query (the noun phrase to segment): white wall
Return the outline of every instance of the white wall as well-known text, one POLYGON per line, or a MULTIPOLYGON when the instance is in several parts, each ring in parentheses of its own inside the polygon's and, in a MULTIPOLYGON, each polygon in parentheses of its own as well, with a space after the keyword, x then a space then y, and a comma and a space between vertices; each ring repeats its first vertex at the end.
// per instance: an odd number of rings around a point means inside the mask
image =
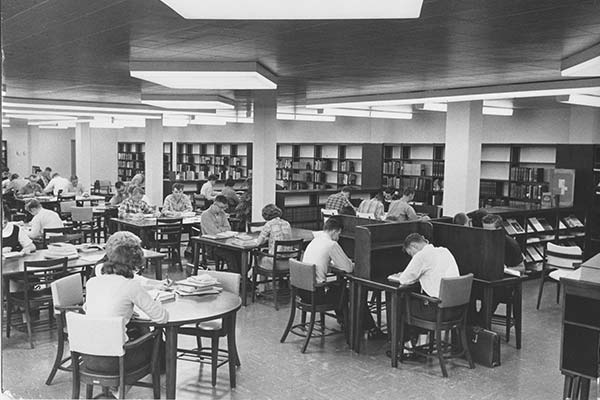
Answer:
POLYGON ((17 173, 22 176, 26 176, 31 173, 31 157, 29 145, 28 130, 28 126, 24 124, 15 125, 10 128, 2 128, 2 140, 7 140, 7 165, 10 169, 11 173, 17 173))
POLYGON ((57 172, 66 177, 71 176, 71 140, 74 139, 74 129, 59 130, 51 129, 39 129, 34 126, 30 127, 31 165, 36 165, 41 167, 42 169, 48 166, 52 168, 53 172, 57 172))

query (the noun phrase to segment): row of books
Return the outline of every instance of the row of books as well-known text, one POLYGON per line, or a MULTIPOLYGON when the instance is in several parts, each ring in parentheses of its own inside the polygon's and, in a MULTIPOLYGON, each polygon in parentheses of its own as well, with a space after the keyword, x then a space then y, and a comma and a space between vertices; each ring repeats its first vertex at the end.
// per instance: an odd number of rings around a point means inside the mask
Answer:
POLYGON ((122 160, 127 161, 134 160, 143 161, 146 154, 142 153, 118 153, 118 160, 122 160))
POLYGON ((321 212, 319 207, 287 207, 283 209, 283 214, 282 218, 289 221, 300 222, 304 222, 311 221, 320 220, 321 216, 321 212))
POLYGON ((331 160, 326 159, 320 160, 314 160, 314 169, 313 167, 313 163, 309 161, 294 161, 289 158, 279 158, 277 161, 277 168, 282 169, 305 169, 309 170, 313 169, 318 170, 332 171, 332 164, 331 160))
MULTIPOLYGON (((529 232, 543 232, 554 231, 555 228, 543 217, 530 217, 527 219, 528 229, 529 232)), ((503 226, 506 232, 510 235, 526 233, 524 229, 518 221, 514 218, 508 218, 503 222, 503 226)), ((582 222, 574 215, 569 215, 559 220, 559 229, 562 230, 569 228, 580 228, 584 226, 582 222)))
POLYGON ((510 180, 516 181, 535 182, 545 182, 546 178, 545 174, 546 172, 544 168, 539 168, 517 167, 510 167, 510 180))
POLYGON ((534 200, 541 201, 543 193, 548 192, 548 186, 540 184, 524 184, 510 183, 510 198, 534 200))
POLYGON ((355 165, 354 161, 346 160, 344 161, 340 161, 339 164, 339 171, 342 172, 355 172, 355 165))
POLYGON ((132 153, 130 152, 137 153, 144 152, 144 143, 119 143, 118 146, 118 152, 123 153, 132 153))
POLYGON ((400 175, 401 167, 401 163, 398 161, 388 161, 383 163, 383 173, 386 174, 400 175))
MULTIPOLYGON (((536 243, 534 244, 528 244, 523 252, 523 256, 526 263, 535 263, 542 262, 544 255, 545 243, 536 243)), ((579 245, 573 240, 565 240, 561 242, 561 245, 568 246, 574 246, 579 245)))
POLYGON ((357 183, 358 176, 355 174, 340 174, 338 179, 338 183, 344 185, 356 185, 357 183))
POLYGON ((118 168, 125 168, 129 169, 136 168, 144 168, 145 162, 143 161, 118 161, 118 168))
POLYGON ((443 177, 444 175, 444 161, 433 161, 432 168, 432 176, 435 177, 443 177))
POLYGON ((401 175, 412 175, 416 176, 425 175, 426 171, 426 169, 425 164, 417 163, 404 163, 401 169, 401 175))
POLYGON ((498 197, 497 188, 497 183, 493 181, 481 181, 480 184, 480 198, 493 198, 498 197))

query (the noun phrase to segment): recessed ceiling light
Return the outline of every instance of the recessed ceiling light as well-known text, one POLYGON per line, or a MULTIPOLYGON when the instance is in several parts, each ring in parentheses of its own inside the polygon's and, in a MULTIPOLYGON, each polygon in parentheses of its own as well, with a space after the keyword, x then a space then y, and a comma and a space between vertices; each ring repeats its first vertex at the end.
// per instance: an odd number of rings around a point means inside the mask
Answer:
POLYGON ((564 76, 571 77, 600 76, 600 42, 598 44, 579 53, 573 55, 563 60, 561 64, 561 75, 564 76))
POLYGON ((204 19, 267 20, 293 20, 344 19, 395 19, 416 18, 420 16, 423 0, 376 0, 372 1, 356 0, 329 0, 325 1, 317 0, 286 1, 278 0, 206 0, 202 1, 186 0, 160 0, 184 18, 189 19, 204 19))
POLYGON ((142 93, 141 98, 142 103, 162 108, 177 109, 201 109, 205 110, 216 109, 234 109, 235 105, 234 101, 225 97, 216 95, 214 96, 186 94, 146 94, 142 93))
POLYGON ((596 96, 583 94, 576 94, 572 95, 566 96, 561 96, 557 97, 557 101, 564 103, 579 105, 594 107, 600 107, 600 96, 596 96))
POLYGON ((167 87, 177 89, 217 89, 246 90, 277 89, 275 75, 256 62, 130 62, 130 76, 167 87))

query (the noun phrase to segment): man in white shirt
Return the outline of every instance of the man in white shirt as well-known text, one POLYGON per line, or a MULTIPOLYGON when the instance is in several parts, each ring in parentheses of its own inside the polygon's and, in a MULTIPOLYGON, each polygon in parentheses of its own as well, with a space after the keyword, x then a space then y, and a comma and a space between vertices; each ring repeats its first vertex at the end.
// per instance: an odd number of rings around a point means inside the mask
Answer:
POLYGON ((71 193, 75 193, 76 196, 82 196, 86 191, 82 184, 80 182, 79 184, 78 176, 74 175, 70 177, 70 183, 67 192, 71 193))
POLYGON ((32 239, 41 239, 45 228, 62 228, 64 225, 58 214, 53 211, 45 209, 42 207, 38 200, 32 199, 26 204, 25 209, 34 216, 31 222, 31 229, 25 233, 32 239))
POLYGON ((214 192, 214 184, 216 183, 217 179, 216 175, 212 174, 208 176, 208 180, 202 187, 200 193, 202 195, 208 200, 210 201, 214 201, 217 195, 218 194, 214 192))
MULTIPOLYGON (((339 237, 343 227, 341 220, 337 217, 333 216, 326 221, 322 231, 314 233, 314 238, 307 247, 304 253, 302 262, 316 265, 316 279, 317 283, 322 283, 326 281, 326 275, 330 267, 336 269, 347 272, 352 272, 354 268, 354 263, 350 260, 341 247, 338 242, 339 237)), ((315 302, 318 304, 343 304, 341 308, 335 310, 339 322, 343 323, 343 315, 347 314, 348 304, 348 297, 345 292, 345 285, 330 285, 325 288, 319 288, 315 294, 315 302), (340 301, 343 295, 344 301, 340 301)), ((363 318, 365 328, 369 330, 370 337, 376 337, 380 336, 380 331, 376 328, 372 317, 367 307, 365 306, 366 311, 363 318)), ((299 294, 303 301, 307 302, 311 302, 310 292, 299 290, 299 294)))
POLYGON ((56 197, 60 193, 66 193, 69 191, 69 187, 71 183, 68 179, 60 176, 59 173, 52 174, 52 178, 48 184, 44 189, 44 193, 48 193, 52 192, 56 197))

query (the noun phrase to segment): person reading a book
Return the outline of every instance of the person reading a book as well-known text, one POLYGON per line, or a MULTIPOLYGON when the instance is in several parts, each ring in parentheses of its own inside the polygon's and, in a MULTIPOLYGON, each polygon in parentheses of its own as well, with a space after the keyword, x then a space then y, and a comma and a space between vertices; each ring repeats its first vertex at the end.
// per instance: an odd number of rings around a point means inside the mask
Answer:
POLYGON ((130 218, 141 217, 145 214, 155 214, 155 210, 153 207, 149 206, 147 202, 143 200, 145 193, 144 189, 140 187, 133 187, 130 197, 122 203, 120 204, 118 214, 120 218, 130 218))
MULTIPOLYGON (((228 215, 224 211, 228 209, 228 201, 226 197, 222 195, 218 195, 211 206, 201 214, 201 230, 203 235, 215 236, 219 233, 231 231, 231 226, 228 219, 228 215)), ((241 254, 233 250, 218 248, 213 250, 213 257, 217 259, 224 259, 227 263, 229 269, 235 272, 240 272, 241 267, 241 254)))
MULTIPOLYGON (((110 236, 105 246, 106 254, 103 264, 99 269, 101 274, 90 279, 86 285, 86 302, 84 306, 86 314, 101 317, 122 317, 129 323, 134 313, 134 307, 138 307, 142 311, 153 321, 157 323, 166 323, 169 315, 160 302, 154 300, 143 287, 139 279, 134 279, 136 270, 144 265, 145 261, 141 244, 141 240, 131 232, 119 231, 110 236)), ((128 324, 126 333, 131 340, 145 333, 139 325, 128 324)))
POLYGON ((184 192, 184 185, 181 183, 174 183, 172 186, 172 193, 165 198, 163 206, 162 213, 168 216, 180 216, 181 213, 194 211, 190 199, 184 192))
POLYGON ((421 217, 416 213, 414 209, 409 203, 409 202, 413 201, 415 194, 415 190, 411 188, 404 189, 402 197, 398 200, 395 200, 390 203, 389 210, 387 215, 386 220, 391 221, 404 222, 408 221, 425 220, 429 220, 428 216, 421 217))
POLYGON ((346 186, 342 188, 340 192, 331 195, 326 199, 325 209, 341 211, 345 207, 349 207, 353 209, 355 208, 350 201, 351 192, 351 188, 346 186))
POLYGON ((62 228, 64 225, 59 215, 54 211, 43 208, 37 199, 33 199, 26 203, 25 208, 33 217, 30 224, 30 229, 26 233, 31 239, 40 241, 41 242, 44 229, 49 228, 62 228))
POLYGON ((384 219, 384 196, 383 191, 378 191, 373 193, 371 198, 367 200, 363 200, 360 204, 357 210, 358 213, 372 214, 376 220, 380 220, 384 219))
MULTIPOLYGON (((266 223, 261 229, 260 233, 257 239, 257 246, 268 242, 269 254, 274 255, 275 242, 279 240, 288 240, 292 238, 291 226, 288 221, 281 218, 282 214, 282 210, 274 204, 268 204, 262 208, 262 216, 266 223)), ((270 257, 259 257, 259 263, 263 268, 272 269, 273 267, 273 259, 270 257)), ((278 268, 287 268, 286 260, 278 260, 278 268)))
POLYGON ((3 208, 2 229, 2 253, 11 252, 23 252, 24 254, 28 254, 36 250, 36 247, 31 239, 19 226, 11 222, 9 222, 10 210, 6 204, 3 208))

